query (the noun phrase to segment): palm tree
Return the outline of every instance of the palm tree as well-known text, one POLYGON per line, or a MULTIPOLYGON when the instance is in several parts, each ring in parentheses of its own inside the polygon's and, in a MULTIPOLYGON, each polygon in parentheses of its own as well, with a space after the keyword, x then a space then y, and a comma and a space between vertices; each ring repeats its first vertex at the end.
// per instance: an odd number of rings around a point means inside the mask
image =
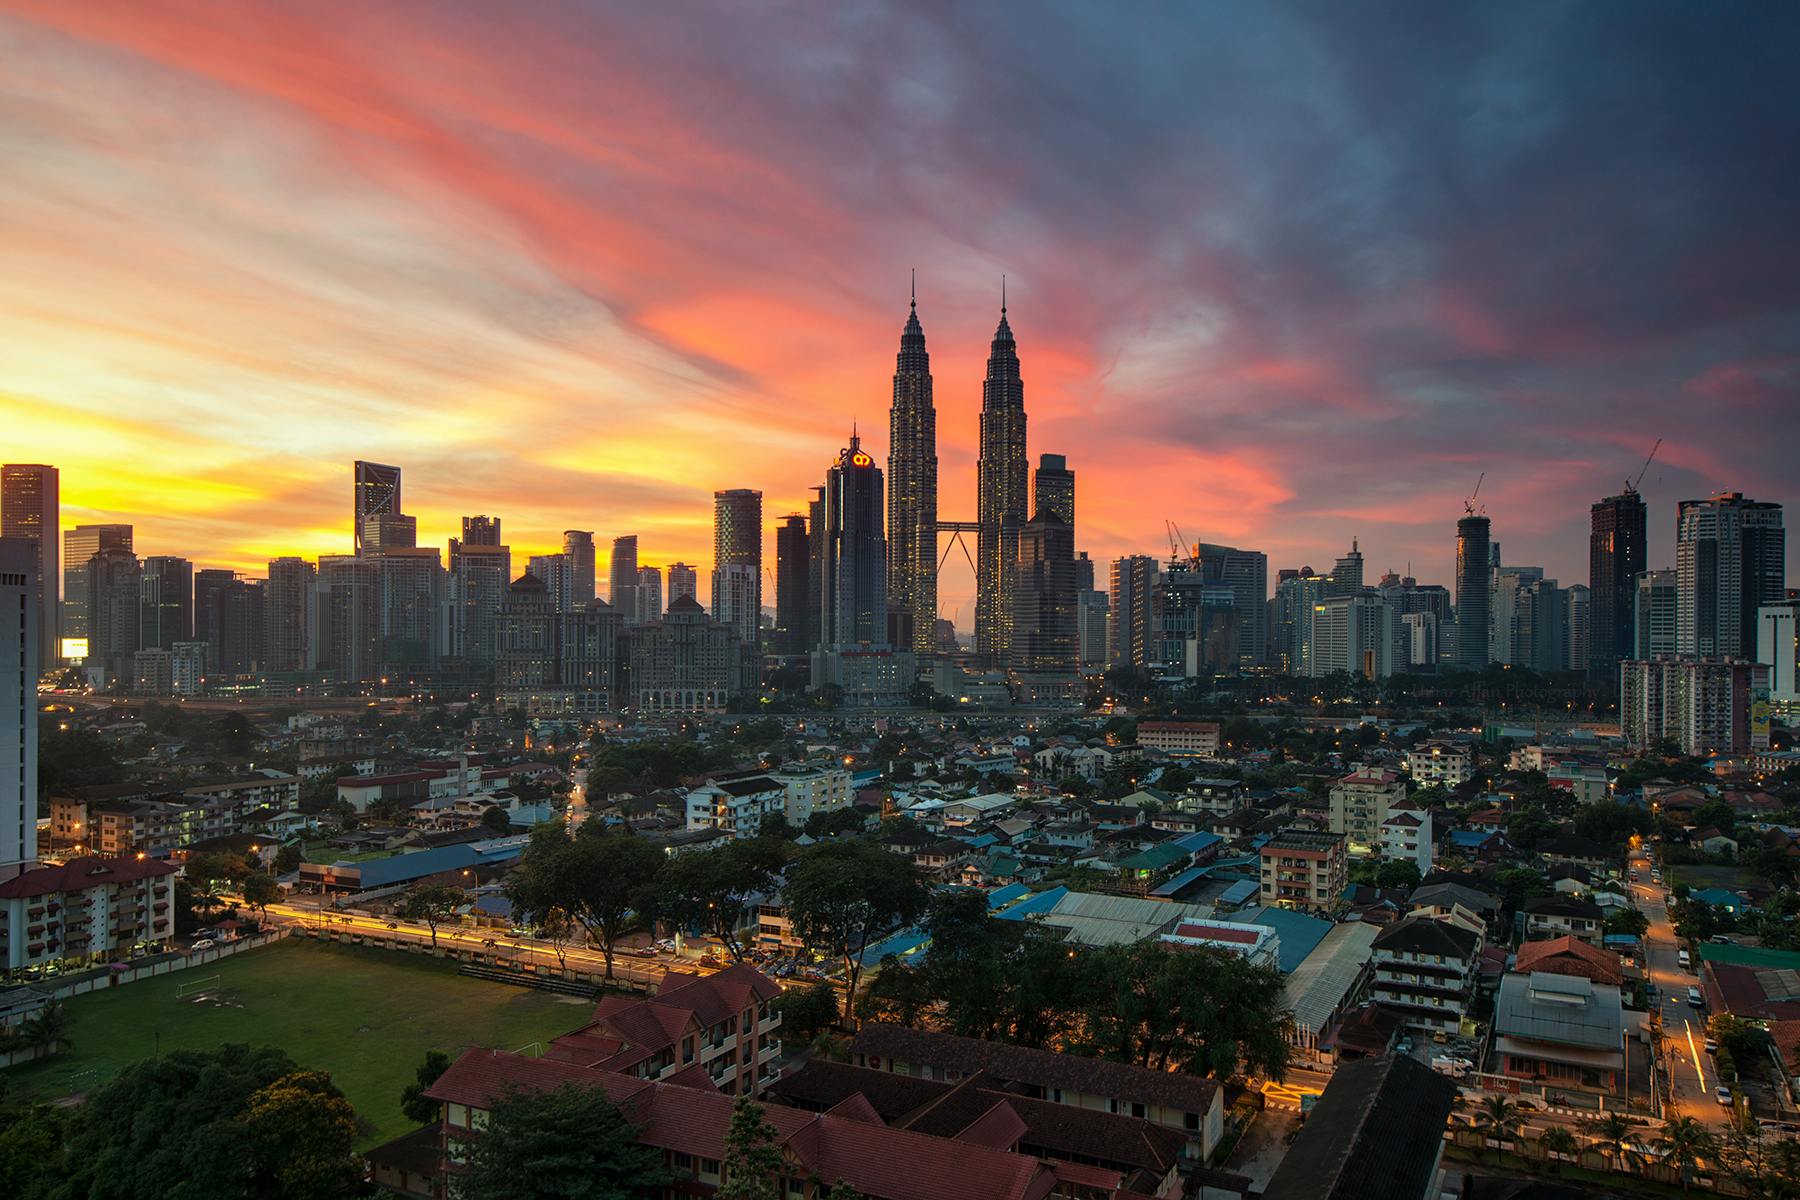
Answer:
POLYGON ((1666 1153, 1668 1161, 1680 1171, 1682 1188, 1685 1193, 1690 1183, 1694 1167, 1699 1159, 1716 1156, 1716 1142, 1711 1132, 1692 1116, 1677 1116, 1665 1122, 1653 1144, 1657 1149, 1666 1153))
POLYGON ((1491 1137, 1502 1144, 1515 1140, 1517 1132, 1524 1122, 1524 1115, 1515 1102, 1499 1096, 1485 1098, 1475 1117, 1476 1128, 1483 1134, 1483 1148, 1487 1138, 1491 1137))
POLYGON ((1626 1143, 1632 1131, 1632 1125, 1623 1117, 1614 1113, 1606 1113, 1583 1122, 1582 1131, 1595 1140, 1595 1146, 1610 1163, 1617 1159, 1622 1167, 1625 1159, 1633 1156, 1626 1143))
POLYGON ((1560 1163, 1566 1158, 1578 1153, 1579 1145, 1573 1134, 1565 1126, 1558 1125, 1548 1128, 1539 1140, 1540 1149, 1551 1159, 1553 1172, 1560 1173, 1560 1163))

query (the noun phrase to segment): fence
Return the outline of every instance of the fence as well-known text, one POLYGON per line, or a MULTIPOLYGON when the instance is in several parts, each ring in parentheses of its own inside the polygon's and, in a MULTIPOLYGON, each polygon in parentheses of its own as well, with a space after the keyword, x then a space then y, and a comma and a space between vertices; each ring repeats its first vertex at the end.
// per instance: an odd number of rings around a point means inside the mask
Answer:
MULTIPOLYGON (((1478 1162, 1486 1159, 1491 1152, 1503 1151, 1524 1160, 1532 1169, 1557 1174, 1565 1167, 1572 1166, 1592 1171, 1618 1174, 1630 1179, 1681 1187, 1684 1183, 1680 1169, 1641 1149, 1627 1149, 1621 1156, 1609 1157, 1590 1145, 1571 1155, 1559 1155, 1544 1149, 1537 1138, 1528 1133, 1503 1143, 1465 1127, 1454 1127, 1444 1135, 1449 1142, 1474 1154, 1478 1162)), ((1749 1195, 1743 1185, 1725 1173, 1707 1169, 1695 1172, 1687 1183, 1702 1193, 1735 1196, 1749 1195)), ((1647 1147, 1657 1135, 1654 1127, 1647 1124, 1635 1127, 1633 1146, 1647 1147)))
POLYGON ((585 969, 572 964, 565 966, 557 964, 551 952, 488 948, 465 939, 455 940, 440 937, 437 947, 415 937, 397 934, 388 936, 376 932, 294 925, 287 928, 293 935, 342 944, 362 946, 459 961, 497 970, 522 981, 519 977, 567 981, 602 989, 653 992, 663 972, 659 969, 654 978, 632 971, 628 961, 616 964, 614 979, 606 980, 603 968, 585 969))
POLYGON ((140 979, 164 975, 209 963, 270 944, 288 935, 287 929, 277 929, 222 944, 202 951, 168 955, 118 969, 109 967, 87 972, 52 985, 34 984, 32 989, 52 1000, 61 1000, 130 983, 140 979))

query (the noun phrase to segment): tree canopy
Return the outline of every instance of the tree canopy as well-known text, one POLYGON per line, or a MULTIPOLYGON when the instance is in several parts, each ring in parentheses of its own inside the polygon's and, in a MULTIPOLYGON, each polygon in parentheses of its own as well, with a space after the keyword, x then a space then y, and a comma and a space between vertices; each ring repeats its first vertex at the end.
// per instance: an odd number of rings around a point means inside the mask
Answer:
POLYGON ((845 1020, 854 1022, 856 990, 863 970, 862 955, 881 938, 917 918, 926 906, 928 892, 912 861, 869 842, 829 842, 806 849, 788 869, 783 888, 788 916, 796 935, 813 948, 837 957, 843 964, 846 984, 845 1020))
POLYGON ((638 1143, 635 1130, 602 1089, 566 1084, 552 1091, 505 1093, 492 1104, 483 1134, 468 1141, 465 1171, 456 1182, 458 1200, 541 1200, 544 1196, 566 1200, 659 1200, 671 1177, 660 1150, 638 1143))

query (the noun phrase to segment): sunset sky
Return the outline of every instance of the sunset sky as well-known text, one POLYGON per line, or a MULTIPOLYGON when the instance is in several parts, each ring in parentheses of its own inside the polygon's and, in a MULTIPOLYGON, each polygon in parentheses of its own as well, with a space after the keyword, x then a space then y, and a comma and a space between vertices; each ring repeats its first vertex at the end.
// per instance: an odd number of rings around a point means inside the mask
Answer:
MULTIPOLYGON (((1324 566, 1359 537, 1372 576, 1391 566, 1449 584, 1455 520, 1477 476, 1505 558, 1585 583, 1587 506, 1634 476, 1657 436, 1665 442, 1646 479, 1654 566, 1671 565, 1674 502, 1726 488, 1793 505, 1800 473, 1800 11, 1791 5, 1407 4, 671 4, 0 0, 0 458, 61 466, 65 523, 133 521, 139 549, 260 573, 270 555, 347 551, 351 459, 400 463, 422 540, 442 545, 463 513, 500 514, 518 565, 572 527, 640 535, 642 562, 710 562, 712 490, 760 487, 769 523, 800 505, 855 422, 879 457, 912 267, 934 367, 944 516, 973 517, 976 413, 1003 272, 1025 379, 1031 454, 1065 452, 1078 476, 1078 545, 1097 559, 1166 549, 1165 517, 1191 538, 1266 549, 1272 566, 1324 566)), ((945 578, 946 616, 970 591, 966 566, 945 578)))

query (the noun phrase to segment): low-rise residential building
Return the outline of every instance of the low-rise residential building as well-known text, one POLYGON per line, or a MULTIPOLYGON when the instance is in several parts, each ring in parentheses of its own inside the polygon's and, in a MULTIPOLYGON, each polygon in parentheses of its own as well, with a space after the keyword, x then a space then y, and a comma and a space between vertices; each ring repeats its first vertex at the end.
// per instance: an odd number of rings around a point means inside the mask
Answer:
POLYGON ((1410 862, 1416 866, 1422 877, 1430 873, 1433 859, 1433 829, 1431 812, 1426 808, 1391 810, 1380 826, 1379 856, 1385 861, 1410 862))
POLYGON ((1543 941, 1528 941, 1519 946, 1512 970, 1521 976, 1539 973, 1578 976, 1596 983, 1618 987, 1624 983, 1623 965, 1618 955, 1611 950, 1589 944, 1571 935, 1543 941))
POLYGON ((1206 1161, 1222 1135, 1222 1088, 1210 1079, 1003 1043, 925 1031, 889 1023, 865 1024, 851 1045, 850 1056, 854 1065, 954 1083, 981 1073, 1001 1087, 1035 1099, 1142 1119, 1186 1134, 1190 1155, 1206 1161))
POLYGON ((1285 829, 1275 835, 1260 848, 1261 898, 1264 905, 1320 912, 1329 911, 1337 905, 1347 883, 1346 840, 1341 834, 1299 829, 1285 829))
POLYGON ((1453 923, 1421 917, 1408 917, 1382 930, 1372 942, 1373 981, 1370 996, 1379 1003, 1402 1013, 1407 1025, 1436 1032, 1455 1033, 1466 1015, 1475 990, 1483 936, 1453 923))
POLYGON ((1617 1097, 1626 1091, 1628 1022, 1619 986, 1597 983, 1583 976, 1540 972, 1507 974, 1501 982, 1494 1013, 1494 1049, 1498 1074, 1539 1083, 1555 1088, 1617 1097))
POLYGON ((1239 956, 1254 964, 1278 967, 1280 955, 1280 941, 1277 932, 1268 926, 1210 920, 1182 920, 1158 937, 1162 943, 1179 948, 1204 948, 1220 950, 1239 956))
POLYGON ((1451 742, 1434 740, 1422 744, 1407 751, 1406 762, 1407 773, 1422 786, 1456 787, 1474 777, 1473 752, 1469 746, 1451 742))
POLYGON ((168 863, 135 856, 118 858, 78 857, 56 866, 39 866, 0 883, 0 961, 8 971, 26 970, 52 963, 108 962, 126 957, 136 947, 165 948, 174 935, 173 891, 176 868, 168 863))
POLYGON ((653 995, 641 999, 615 995, 602 996, 590 1023, 553 1041, 543 1057, 593 1070, 616 1072, 644 1080, 666 1080, 697 1066, 717 1089, 728 1095, 758 1096, 780 1074, 781 1014, 770 1003, 781 994, 779 986, 748 964, 739 963, 710 976, 671 972, 665 974, 653 995))
POLYGON ((855 799, 851 772, 838 767, 801 761, 783 765, 771 775, 785 790, 785 816, 791 827, 802 828, 813 815, 830 814, 848 808, 855 799))
POLYGON ((688 793, 686 821, 688 830, 719 829, 739 840, 760 836, 764 820, 777 814, 785 817, 788 792, 784 784, 768 774, 755 774, 715 778, 688 793))
POLYGON ((1325 1043, 1328 1034, 1353 1006, 1370 971, 1373 943, 1382 928, 1359 920, 1336 924, 1286 979, 1282 1005, 1293 1014, 1290 1038, 1297 1055, 1306 1059, 1329 1061, 1332 1053, 1325 1043))
POLYGON ((1376 852, 1381 843, 1382 827, 1390 812, 1405 805, 1407 793, 1405 782, 1397 773, 1380 768, 1364 766, 1336 781, 1329 792, 1330 832, 1345 835, 1348 853, 1364 857, 1376 852))
POLYGON ((1604 934, 1604 912, 1596 903, 1575 896, 1553 894, 1532 898, 1524 903, 1521 914, 1525 936, 1529 940, 1547 940, 1569 935, 1592 945, 1600 945, 1604 934))
POLYGON ((1220 723, 1204 721, 1158 721, 1140 721, 1137 732, 1138 744, 1146 749, 1156 750, 1174 757, 1197 757, 1212 758, 1218 756, 1220 745, 1220 723))

